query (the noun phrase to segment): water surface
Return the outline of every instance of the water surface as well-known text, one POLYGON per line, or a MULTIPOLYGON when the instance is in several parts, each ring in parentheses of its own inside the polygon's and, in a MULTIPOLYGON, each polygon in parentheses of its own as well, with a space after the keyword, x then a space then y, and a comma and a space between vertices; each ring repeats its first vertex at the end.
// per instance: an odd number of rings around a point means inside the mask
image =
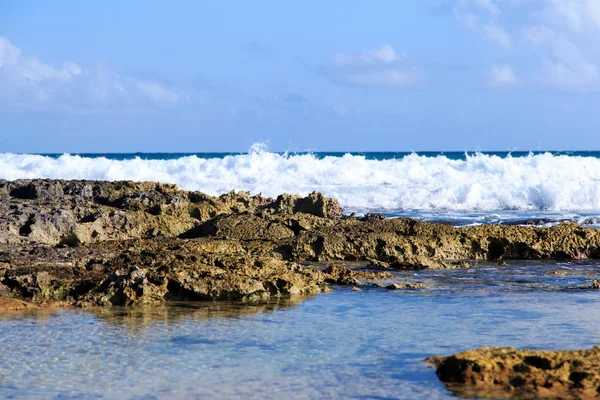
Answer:
POLYGON ((261 305, 234 303, 179 303, 151 309, 118 308, 11 316, 0 319, 0 398, 55 398, 158 399, 181 398, 327 398, 338 397, 368 399, 395 398, 451 398, 432 370, 420 360, 432 355, 444 355, 481 346, 512 346, 521 348, 568 349, 586 348, 600 344, 600 314, 596 311, 600 291, 580 290, 600 274, 596 263, 537 263, 522 262, 500 267, 492 263, 464 270, 404 272, 395 273, 392 281, 424 283, 424 290, 391 291, 375 287, 354 291, 350 288, 335 287, 333 292, 307 298, 299 297, 261 305))

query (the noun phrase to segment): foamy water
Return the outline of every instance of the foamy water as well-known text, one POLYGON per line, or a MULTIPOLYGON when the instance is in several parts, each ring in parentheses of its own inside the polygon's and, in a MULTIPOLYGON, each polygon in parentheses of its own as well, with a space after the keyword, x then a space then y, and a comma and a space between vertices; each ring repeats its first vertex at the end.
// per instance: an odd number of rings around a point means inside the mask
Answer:
POLYGON ((328 196, 337 198, 345 209, 362 211, 375 210, 394 212, 421 211, 469 212, 476 211, 539 211, 563 213, 572 211, 593 213, 600 211, 600 159, 593 157, 558 155, 547 153, 517 157, 482 154, 468 155, 462 159, 453 159, 443 155, 429 156, 410 154, 400 158, 370 159, 364 155, 322 156, 315 154, 290 155, 258 150, 246 154, 228 155, 221 157, 184 156, 173 159, 116 159, 65 154, 57 157, 23 154, 0 154, 0 179, 38 178, 155 181, 178 184, 182 189, 202 191, 215 196, 233 190, 244 190, 271 196, 287 193, 307 194, 313 191, 319 191, 328 196))

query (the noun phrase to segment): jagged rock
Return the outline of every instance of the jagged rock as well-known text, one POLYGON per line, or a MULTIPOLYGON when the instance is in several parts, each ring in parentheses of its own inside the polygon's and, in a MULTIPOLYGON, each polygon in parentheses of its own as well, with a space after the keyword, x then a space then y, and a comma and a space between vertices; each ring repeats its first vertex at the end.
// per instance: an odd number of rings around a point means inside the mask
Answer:
POLYGON ((339 217, 343 214, 342 209, 339 203, 336 199, 331 199, 325 198, 321 193, 313 192, 305 197, 297 200, 296 203, 295 212, 310 214, 325 218, 332 218, 339 217))
POLYGON ((497 397, 532 398, 590 399, 600 397, 600 347, 595 347, 589 350, 571 351, 553 351, 519 350, 512 348, 484 348, 460 353, 447 357, 432 357, 426 360, 436 366, 436 372, 440 380, 453 392, 470 397, 484 397, 492 395, 497 397))
POLYGON ((331 264, 322 272, 325 276, 325 281, 328 283, 342 285, 361 285, 360 279, 372 280, 387 279, 391 276, 388 272, 375 272, 369 271, 353 270, 341 264, 331 264))
POLYGON ((305 198, 294 195, 281 195, 276 200, 244 192, 231 192, 218 197, 180 190, 174 185, 146 182, 123 182, 32 180, 0 181, 0 293, 36 301, 65 301, 70 304, 133 304, 158 302, 175 297, 205 299, 249 299, 297 293, 313 293, 324 288, 325 280, 338 284, 356 285, 359 279, 376 280, 377 276, 338 267, 324 274, 299 268, 295 263, 317 261, 361 261, 380 267, 400 269, 440 269, 469 267, 467 260, 545 259, 571 259, 600 258, 600 230, 566 222, 551 228, 491 225, 460 228, 402 218, 387 220, 376 214, 363 220, 340 218, 341 210, 337 201, 313 192, 305 198), (179 267, 177 255, 193 261, 179 267))
POLYGON ((296 195, 283 194, 277 197, 277 198, 270 206, 275 213, 282 214, 304 213, 326 218, 333 218, 340 217, 343 215, 341 206, 337 200, 326 198, 320 193, 316 192, 314 192, 303 198, 296 195))
POLYGON ((328 268, 323 271, 325 275, 327 275, 326 281, 329 283, 343 285, 359 285, 360 283, 357 277, 355 277, 350 269, 342 265, 336 264, 331 264, 328 268))
POLYGON ((294 255, 297 259, 321 261, 336 260, 365 260, 384 266, 401 269, 422 269, 427 268, 438 269, 466 267, 469 263, 460 264, 464 260, 549 259, 571 259, 600 258, 600 230, 592 228, 582 227, 574 223, 563 223, 557 226, 546 228, 516 226, 486 225, 457 228, 446 225, 399 218, 380 221, 371 221, 329 220, 309 231, 300 232, 294 242, 294 255))
POLYGON ((166 239, 159 239, 105 242, 92 247, 68 248, 64 247, 32 246, 16 249, 12 246, 0 245, 3 262, 10 265, 1 271, 0 282, 9 289, 10 295, 38 303, 49 301, 60 301, 64 303, 83 306, 92 305, 123 305, 159 303, 168 300, 258 300, 287 295, 317 293, 325 289, 325 282, 322 273, 286 261, 263 255, 251 255, 236 241, 216 241, 201 239, 192 241, 166 239))
POLYGON ((289 198, 292 205, 290 209, 260 195, 252 196, 247 192, 231 192, 216 198, 197 192, 180 191, 176 185, 146 182, 67 181, 35 179, 10 181, 0 180, 0 243, 40 243, 52 245, 64 244, 71 246, 107 240, 121 240, 167 236, 177 236, 193 230, 203 222, 220 215, 260 211, 270 213, 307 213, 329 218, 342 214, 337 200, 324 198, 320 193, 313 193, 305 198, 297 196, 283 196, 282 204, 289 198))

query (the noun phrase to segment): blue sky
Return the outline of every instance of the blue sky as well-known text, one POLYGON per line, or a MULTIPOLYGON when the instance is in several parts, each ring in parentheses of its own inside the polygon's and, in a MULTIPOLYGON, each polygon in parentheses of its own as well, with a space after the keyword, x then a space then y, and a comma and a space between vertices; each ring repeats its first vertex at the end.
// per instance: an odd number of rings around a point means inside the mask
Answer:
POLYGON ((267 141, 271 150, 350 150, 354 151, 600 149, 600 47, 596 43, 600 33, 600 0, 495 0, 311 1, 293 2, 271 1, 101 1, 32 1, 5 0, 0 3, 0 152, 21 152, 246 151, 254 142, 267 141))

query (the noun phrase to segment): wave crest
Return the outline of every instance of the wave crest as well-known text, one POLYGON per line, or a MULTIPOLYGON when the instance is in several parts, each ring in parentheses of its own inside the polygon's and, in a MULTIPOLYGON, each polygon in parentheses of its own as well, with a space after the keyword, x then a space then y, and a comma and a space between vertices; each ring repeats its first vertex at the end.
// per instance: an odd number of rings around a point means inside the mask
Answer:
POLYGON ((304 195, 315 190, 338 199, 345 208, 360 210, 382 210, 391 211, 414 210, 451 210, 455 211, 496 210, 600 211, 600 159, 590 157, 544 154, 537 154, 524 157, 504 157, 482 154, 468 155, 465 160, 453 160, 443 156, 431 157, 411 154, 398 159, 370 160, 361 155, 328 156, 320 158, 310 154, 293 155, 273 153, 258 147, 247 154, 229 155, 222 158, 204 158, 193 155, 169 160, 144 160, 140 158, 121 160, 65 154, 56 158, 39 155, 17 154, 0 154, 0 179, 37 178, 156 181, 177 184, 183 189, 197 190, 216 195, 235 189, 272 196, 284 193, 296 193, 304 195))

